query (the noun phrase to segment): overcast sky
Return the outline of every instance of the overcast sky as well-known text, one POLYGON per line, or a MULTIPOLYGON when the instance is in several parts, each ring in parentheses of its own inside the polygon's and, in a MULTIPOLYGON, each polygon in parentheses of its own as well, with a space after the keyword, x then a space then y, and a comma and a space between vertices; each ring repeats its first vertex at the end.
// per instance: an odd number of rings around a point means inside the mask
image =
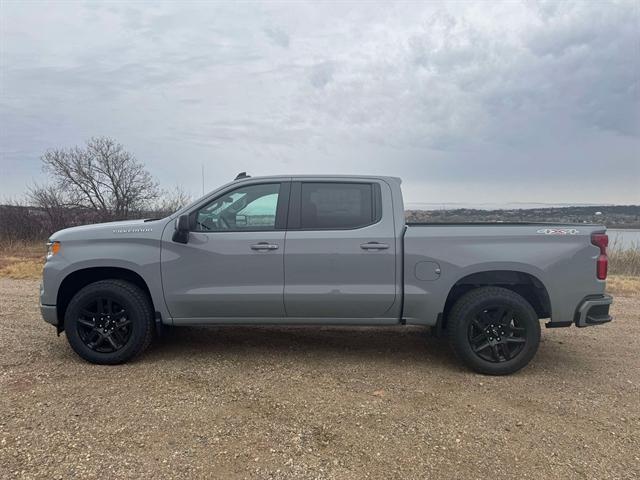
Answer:
POLYGON ((195 194, 201 194, 201 164, 205 169, 205 189, 210 190, 244 170, 253 175, 288 173, 388 174, 402 177, 408 203, 566 202, 585 203, 640 203, 640 2, 480 2, 348 3, 128 2, 1 2, 0 198, 19 195, 31 181, 44 181, 39 158, 47 148, 72 146, 99 134, 114 137, 143 161, 164 187, 180 184, 195 194))

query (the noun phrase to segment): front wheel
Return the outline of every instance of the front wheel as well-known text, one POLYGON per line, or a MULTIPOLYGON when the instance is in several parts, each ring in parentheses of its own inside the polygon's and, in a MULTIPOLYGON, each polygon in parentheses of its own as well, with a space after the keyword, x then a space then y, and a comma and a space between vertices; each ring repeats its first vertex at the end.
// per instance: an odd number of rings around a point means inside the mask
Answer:
POLYGON ((78 355, 89 362, 99 364, 122 364, 140 353, 150 344, 153 333, 153 312, 149 298, 138 286, 125 281, 114 279, 98 281, 84 287, 73 296, 65 312, 65 331, 69 344, 78 355))
POLYGON ((503 375, 516 372, 528 364, 537 351, 540 341, 541 330, 538 317, 531 305, 521 296, 508 289, 497 287, 481 287, 466 293, 455 303, 448 317, 447 328, 450 343, 457 356, 470 368, 480 373, 495 375, 503 375))

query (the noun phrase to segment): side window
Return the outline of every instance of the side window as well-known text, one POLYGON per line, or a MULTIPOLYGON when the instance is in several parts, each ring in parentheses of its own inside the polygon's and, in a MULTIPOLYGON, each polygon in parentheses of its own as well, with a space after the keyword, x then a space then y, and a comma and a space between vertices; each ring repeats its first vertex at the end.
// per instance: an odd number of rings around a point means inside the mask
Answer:
POLYGON ((380 194, 377 184, 361 183, 353 183, 303 182, 301 185, 300 228, 305 229, 351 229, 366 226, 376 222, 380 216, 379 203, 376 199, 380 194))
POLYGON ((201 232, 257 230, 275 230, 276 216, 280 191, 280 183, 269 184, 251 185, 241 187, 214 200, 197 211, 195 230, 201 232))

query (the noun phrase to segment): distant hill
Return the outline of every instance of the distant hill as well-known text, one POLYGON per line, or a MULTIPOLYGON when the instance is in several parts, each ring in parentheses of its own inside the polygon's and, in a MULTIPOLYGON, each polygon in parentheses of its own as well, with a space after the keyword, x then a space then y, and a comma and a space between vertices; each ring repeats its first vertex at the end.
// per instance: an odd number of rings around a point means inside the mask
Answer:
POLYGON ((455 209, 423 210, 406 210, 405 215, 408 222, 439 223, 480 222, 539 222, 562 223, 598 223, 603 224, 610 228, 640 228, 640 205, 611 205, 607 206, 577 206, 516 209, 500 209, 490 210, 463 208, 455 209))

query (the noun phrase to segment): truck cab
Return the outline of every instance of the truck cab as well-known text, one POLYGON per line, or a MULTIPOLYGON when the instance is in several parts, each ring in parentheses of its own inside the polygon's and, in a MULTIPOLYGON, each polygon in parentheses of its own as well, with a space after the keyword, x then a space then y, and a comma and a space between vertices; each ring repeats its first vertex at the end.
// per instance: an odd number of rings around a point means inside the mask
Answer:
POLYGON ((185 233, 179 239, 175 229, 166 228, 162 236, 161 268, 166 306, 174 324, 233 323, 277 323, 390 324, 399 322, 401 299, 401 225, 396 225, 397 215, 383 206, 393 206, 393 192, 388 180, 383 178, 289 177, 246 178, 229 186, 212 199, 206 199, 178 214, 187 216, 185 233))

